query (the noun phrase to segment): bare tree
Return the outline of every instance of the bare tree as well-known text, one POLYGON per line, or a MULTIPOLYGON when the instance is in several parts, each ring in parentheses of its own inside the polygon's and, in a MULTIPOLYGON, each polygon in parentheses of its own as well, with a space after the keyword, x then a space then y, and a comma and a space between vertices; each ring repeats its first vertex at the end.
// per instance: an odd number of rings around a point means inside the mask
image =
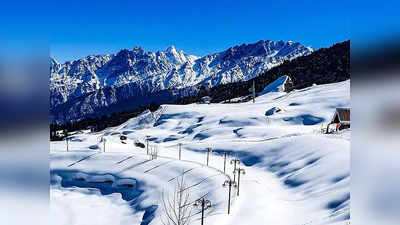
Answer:
POLYGON ((190 201, 190 194, 188 190, 184 181, 184 175, 182 174, 181 178, 177 178, 177 183, 173 192, 174 193, 169 193, 166 197, 165 192, 163 192, 162 199, 164 214, 161 220, 164 225, 187 225, 190 223, 190 219, 192 212, 192 205, 190 201))

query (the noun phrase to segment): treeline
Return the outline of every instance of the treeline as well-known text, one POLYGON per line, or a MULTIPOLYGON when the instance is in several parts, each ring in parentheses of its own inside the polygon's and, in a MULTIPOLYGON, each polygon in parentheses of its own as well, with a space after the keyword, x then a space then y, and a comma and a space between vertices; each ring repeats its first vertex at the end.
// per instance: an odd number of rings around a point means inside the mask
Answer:
POLYGON ((217 86, 206 90, 194 96, 189 96, 178 99, 175 103, 178 104, 187 104, 197 102, 204 96, 210 96, 214 103, 223 101, 242 96, 250 95, 249 89, 252 85, 254 79, 256 92, 260 92, 269 84, 281 76, 285 75, 289 75, 293 82, 293 88, 298 89, 304 88, 312 85, 313 84, 324 84, 338 82, 350 79, 350 41, 346 41, 334 45, 328 48, 322 48, 309 55, 296 58, 290 61, 286 61, 282 64, 269 70, 250 80, 246 81, 226 84, 217 86))
POLYGON ((153 101, 150 105, 146 106, 141 106, 137 108, 117 113, 113 113, 109 115, 104 115, 100 117, 94 117, 96 118, 89 117, 85 119, 79 121, 62 124, 50 124, 50 140, 59 140, 63 138, 63 137, 60 138, 56 133, 56 131, 65 130, 66 132, 70 132, 80 130, 91 128, 94 131, 99 131, 109 127, 117 126, 125 122, 131 118, 138 116, 139 114, 148 109, 151 111, 154 111, 158 109, 160 105, 153 101))

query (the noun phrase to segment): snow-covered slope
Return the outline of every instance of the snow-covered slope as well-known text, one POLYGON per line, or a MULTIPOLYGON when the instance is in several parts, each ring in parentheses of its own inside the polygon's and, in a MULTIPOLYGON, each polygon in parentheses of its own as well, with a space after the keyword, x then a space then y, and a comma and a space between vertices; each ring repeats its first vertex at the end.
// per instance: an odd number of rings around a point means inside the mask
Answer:
MULTIPOLYGON (((69 145, 70 152, 65 152, 65 142, 51 142, 52 200, 53 212, 60 218, 73 218, 65 224, 81 224, 79 215, 84 214, 85 210, 80 206, 81 211, 75 210, 74 204, 84 204, 72 201, 71 190, 79 194, 80 198, 88 198, 88 204, 98 197, 106 198, 94 206, 103 211, 109 207, 105 202, 110 202, 126 214, 115 214, 118 224, 149 223, 155 225, 161 224, 162 209, 160 205, 162 189, 175 187, 169 180, 178 176, 183 171, 190 171, 184 174, 194 199, 205 195, 212 203, 214 207, 206 212, 206 224, 222 225, 265 224, 287 225, 318 224, 346 224, 350 216, 350 130, 325 135, 320 132, 322 125, 326 125, 337 107, 350 107, 350 80, 343 82, 324 85, 318 85, 288 93, 282 92, 269 92, 256 98, 256 103, 219 104, 164 105, 155 113, 157 121, 148 118, 154 118, 148 112, 121 125, 95 134, 76 134, 69 145), (233 157, 241 160, 240 167, 246 170, 246 174, 242 175, 238 197, 236 188, 232 195, 233 202, 231 214, 227 216, 227 189, 220 186, 229 175, 233 179, 232 166, 229 162, 233 157), (156 145, 159 150, 160 159, 149 161, 145 150, 133 146, 135 139, 144 143, 147 134, 150 146, 156 145), (135 198, 126 198, 122 195, 124 202, 111 193, 120 193, 119 182, 137 183, 138 190, 132 192, 135 198), (107 188, 94 185, 99 180, 113 180, 113 192, 109 193, 107 188), (223 161, 222 152, 229 152, 226 176, 223 172, 223 161), (212 147, 209 166, 206 166, 206 147, 212 147), (128 138, 128 144, 121 144, 118 134, 125 134, 128 138), (178 160, 178 143, 182 143, 182 161, 178 160), (266 112, 275 107, 280 109, 266 116, 266 112), (101 137, 106 138, 106 152, 102 153, 104 146, 101 137), (130 205, 130 212, 126 212, 126 205, 130 205), (59 210, 66 206, 71 210, 59 210), (76 178, 83 177, 85 182, 76 178)), ((199 214, 193 216, 192 224, 198 224, 199 214)), ((85 218, 86 223, 93 223, 95 218, 85 218)), ((87 208, 89 214, 92 209, 87 208)))
POLYGON ((137 47, 130 50, 125 49, 113 55, 104 55, 90 56, 80 59, 60 64, 54 59, 50 58, 50 104, 53 122, 59 122, 79 119, 100 109, 120 102, 131 97, 153 93, 168 89, 182 89, 202 84, 209 87, 227 83, 250 79, 286 60, 309 54, 313 51, 311 47, 306 47, 297 42, 269 41, 263 41, 232 47, 225 51, 201 57, 190 55, 178 50, 173 46, 169 47, 165 51, 149 52, 137 47), (66 110, 71 110, 66 114, 59 113, 66 110), (73 118, 62 118, 69 116, 73 118), (63 103, 67 107, 62 107, 63 103))
POLYGON ((284 75, 265 87, 259 94, 260 96, 271 92, 281 92, 285 91, 285 86, 286 82, 290 79, 289 76, 285 75, 284 75))

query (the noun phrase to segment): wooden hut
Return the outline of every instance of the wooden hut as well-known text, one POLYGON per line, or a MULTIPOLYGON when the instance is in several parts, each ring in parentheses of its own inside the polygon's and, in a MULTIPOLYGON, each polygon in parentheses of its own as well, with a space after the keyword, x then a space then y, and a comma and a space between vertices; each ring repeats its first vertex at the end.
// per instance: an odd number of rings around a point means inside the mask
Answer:
POLYGON ((329 131, 329 126, 332 124, 336 124, 336 131, 345 129, 350 128, 350 108, 336 108, 335 112, 330 123, 327 126, 326 133, 330 132, 329 131))

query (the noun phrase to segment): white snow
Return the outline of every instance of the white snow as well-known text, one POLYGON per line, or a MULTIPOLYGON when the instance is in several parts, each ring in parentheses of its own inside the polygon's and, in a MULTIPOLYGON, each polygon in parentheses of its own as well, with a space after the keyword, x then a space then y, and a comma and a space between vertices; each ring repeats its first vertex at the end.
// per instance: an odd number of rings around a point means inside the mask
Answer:
MULTIPOLYGON (((183 173, 193 201, 204 195, 212 202, 213 208, 206 212, 205 224, 223 225, 264 224, 286 225, 319 224, 346 224, 349 218, 350 190, 350 129, 331 134, 320 134, 321 126, 326 126, 337 107, 350 107, 350 81, 324 85, 318 85, 288 93, 282 92, 267 92, 256 98, 256 103, 218 104, 163 105, 156 113, 147 112, 119 126, 96 133, 77 133, 69 143, 70 152, 66 152, 66 142, 51 142, 51 206, 53 218, 63 224, 146 224, 159 225, 162 214, 161 197, 163 191, 174 189, 177 178, 183 173), (234 156, 241 160, 240 167, 245 169, 246 174, 241 176, 240 197, 233 192, 231 214, 227 216, 228 190, 221 185, 229 176, 233 179, 232 166, 229 162, 234 156), (136 140, 146 144, 145 136, 149 135, 149 145, 158 147, 160 157, 150 161, 145 149, 133 146, 136 140), (223 172, 223 158, 220 154, 225 151, 230 153, 227 165, 226 176, 223 172), (206 166, 206 147, 211 147, 213 151, 210 156, 209 166, 206 166), (127 145, 120 142, 119 133, 128 136, 127 145), (178 143, 182 143, 182 161, 178 160, 178 143), (266 112, 274 107, 282 110, 266 115, 266 112), (103 136, 106 140, 104 153, 104 143, 100 141, 103 136)), ((199 224, 200 214, 192 217, 192 224, 199 224)))
POLYGON ((270 92, 280 92, 284 91, 284 86, 288 79, 289 79, 287 75, 283 75, 285 76, 282 76, 270 84, 266 86, 260 94, 259 94, 260 96, 270 92))

